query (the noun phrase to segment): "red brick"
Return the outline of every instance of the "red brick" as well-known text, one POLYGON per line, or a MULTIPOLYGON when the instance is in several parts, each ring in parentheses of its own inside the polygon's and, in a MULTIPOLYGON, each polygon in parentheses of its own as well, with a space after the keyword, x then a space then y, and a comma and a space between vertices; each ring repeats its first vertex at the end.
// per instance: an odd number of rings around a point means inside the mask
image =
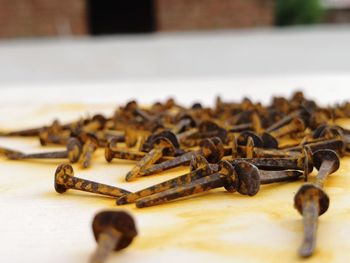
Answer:
POLYGON ((4 0, 0 0, 0 38, 19 37, 57 36, 59 32, 57 25, 66 20, 70 26, 73 35, 82 35, 88 33, 87 23, 86 4, 87 1, 83 0, 4 0))
POLYGON ((271 26, 273 23, 274 10, 273 0, 155 0, 156 11, 156 29, 162 31, 171 31, 194 30, 224 28, 253 27, 256 26, 271 26))

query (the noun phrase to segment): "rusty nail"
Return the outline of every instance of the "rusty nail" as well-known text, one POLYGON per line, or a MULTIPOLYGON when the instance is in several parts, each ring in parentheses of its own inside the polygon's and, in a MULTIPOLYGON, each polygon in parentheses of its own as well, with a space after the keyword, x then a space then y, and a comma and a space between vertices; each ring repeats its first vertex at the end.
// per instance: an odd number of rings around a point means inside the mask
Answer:
POLYGON ((305 126, 304 121, 300 118, 293 118, 289 123, 285 125, 280 127, 277 129, 270 132, 270 136, 271 135, 276 138, 279 138, 295 132, 300 132, 305 130, 305 126))
POLYGON ((258 192, 260 184, 260 178, 258 169, 254 166, 246 162, 242 162, 233 167, 228 161, 220 161, 219 166, 220 167, 218 172, 198 179, 186 185, 175 188, 173 188, 136 200, 136 207, 140 208, 157 205, 176 199, 216 188, 223 187, 229 192, 233 192, 237 191, 242 194, 252 196, 258 192))
POLYGON ((56 192, 60 193, 64 193, 69 189, 73 189, 87 192, 99 194, 112 197, 120 197, 126 194, 129 194, 130 192, 120 188, 111 186, 80 178, 74 176, 74 172, 73 167, 69 164, 61 164, 56 168, 55 176, 54 185, 56 192))
POLYGON ((313 163, 318 170, 318 174, 316 178, 316 182, 312 184, 310 183, 305 184, 299 189, 294 198, 294 206, 303 217, 304 232, 304 236, 302 244, 299 250, 299 255, 302 257, 308 257, 313 254, 316 244, 316 237, 318 217, 327 211, 329 206, 329 197, 323 189, 324 182, 327 176, 335 172, 339 167, 339 158, 336 152, 331 150, 319 150, 313 153, 313 163))
POLYGON ((154 140, 153 145, 153 149, 148 153, 139 161, 136 164, 131 171, 128 172, 126 176, 126 181, 130 181, 140 176, 140 171, 146 168, 155 163, 163 157, 163 155, 173 156, 175 153, 175 147, 171 141, 168 138, 164 137, 159 137, 154 140))
POLYGON ((68 158, 68 160, 72 163, 77 163, 81 155, 82 149, 82 148, 81 144, 79 140, 75 138, 70 138, 67 143, 67 150, 63 151, 48 152, 38 153, 27 154, 18 152, 19 153, 13 153, 7 154, 7 157, 12 160, 33 159, 63 159, 68 158))
POLYGON ((165 161, 161 163, 154 165, 153 165, 148 168, 141 171, 140 172, 141 175, 148 175, 152 174, 173 168, 177 167, 181 165, 185 165, 189 163, 191 161, 192 157, 198 155, 202 155, 211 163, 215 163, 219 161, 222 157, 223 153, 219 151, 218 150, 214 143, 211 139, 206 139, 202 140, 200 145, 200 149, 196 151, 188 152, 175 158, 171 160, 165 161))
POLYGON ((133 240, 137 235, 137 231, 134 219, 131 215, 123 211, 103 211, 96 214, 93 219, 92 226, 94 237, 98 245, 95 251, 90 259, 90 263, 101 263, 105 262, 108 256, 114 251, 118 251, 123 249, 129 246, 133 240))
POLYGON ((194 181, 198 179, 214 173, 218 171, 218 165, 214 164, 209 164, 205 158, 201 155, 197 155, 192 157, 191 164, 192 167, 191 172, 174 178, 152 186, 146 188, 133 193, 128 194, 121 197, 117 200, 117 204, 120 205, 124 204, 131 203, 140 198, 147 196, 167 190, 171 188, 178 187, 194 181))

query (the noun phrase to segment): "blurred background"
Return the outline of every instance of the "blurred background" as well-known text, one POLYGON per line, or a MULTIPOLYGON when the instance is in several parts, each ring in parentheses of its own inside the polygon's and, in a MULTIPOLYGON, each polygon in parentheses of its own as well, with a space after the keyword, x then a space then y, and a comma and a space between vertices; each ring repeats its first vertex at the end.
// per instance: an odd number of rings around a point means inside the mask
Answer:
POLYGON ((133 0, 126 1, 104 0, 0 0, 0 37, 4 39, 9 38, 55 36, 82 36, 87 35, 98 36, 103 35, 162 32, 173 31, 188 31, 266 27, 296 25, 302 25, 320 23, 350 23, 350 0, 218 0, 133 0))
MULTIPOLYGON (((255 85, 263 79, 279 79, 278 86, 285 81, 287 89, 295 89, 311 83, 310 78, 326 78, 331 86, 346 87, 350 83, 336 81, 347 78, 350 72, 350 0, 133 0, 123 1, 111 0, 0 0, 0 88, 33 86, 37 88, 49 85, 64 88, 65 85, 71 87, 85 83, 86 87, 92 84, 118 86, 125 90, 118 94, 122 98, 126 88, 131 95, 125 97, 147 95, 140 88, 139 82, 143 82, 149 88, 158 85, 162 95, 172 94, 173 88, 158 82, 182 82, 186 80, 199 80, 192 87, 213 81, 212 87, 224 79, 235 80, 229 86, 239 84, 248 88, 255 85), (133 82, 133 86, 125 86, 125 82, 133 82)), ((326 83, 322 79, 317 85, 326 83)), ((188 93, 188 85, 183 85, 188 93)), ((75 92, 81 95, 81 89, 75 92)))

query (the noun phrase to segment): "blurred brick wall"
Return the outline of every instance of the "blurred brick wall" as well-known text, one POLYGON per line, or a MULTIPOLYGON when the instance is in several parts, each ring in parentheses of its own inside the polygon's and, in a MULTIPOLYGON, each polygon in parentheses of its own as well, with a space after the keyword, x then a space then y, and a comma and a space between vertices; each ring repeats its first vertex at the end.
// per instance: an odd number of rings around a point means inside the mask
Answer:
MULTIPOLYGON (((245 27, 268 26, 273 25, 274 15, 273 0, 154 0, 156 23, 155 31, 177 31, 211 29, 240 28, 245 27)), ((33 37, 67 35, 84 35, 89 34, 89 24, 87 12, 88 0, 0 0, 0 38, 33 37)))
POLYGON ((87 34, 88 32, 86 16, 86 0, 0 0, 0 38, 27 37, 65 35, 80 35, 87 34))
POLYGON ((172 31, 193 30, 231 28, 240 28, 262 26, 269 26, 273 25, 274 19, 274 0, 155 0, 156 18, 156 29, 160 31, 172 31))
POLYGON ((350 23, 350 7, 346 8, 340 9, 335 9, 327 10, 326 14, 323 20, 323 22, 330 23, 350 23))

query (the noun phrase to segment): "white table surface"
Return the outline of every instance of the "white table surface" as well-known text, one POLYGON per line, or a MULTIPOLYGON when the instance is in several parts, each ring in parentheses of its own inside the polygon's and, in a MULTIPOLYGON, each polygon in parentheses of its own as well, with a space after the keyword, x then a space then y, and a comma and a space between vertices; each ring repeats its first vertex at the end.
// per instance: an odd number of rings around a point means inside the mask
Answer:
MULTIPOLYGON (((121 208, 130 211, 136 218, 140 234, 130 248, 110 258, 110 262, 212 262, 264 262, 297 261, 296 251, 301 239, 301 218, 293 206, 293 196, 302 182, 273 186, 264 186, 256 197, 232 195, 219 190, 200 196, 158 207, 143 209, 137 209, 130 205, 121 208)), ((306 87, 305 92, 324 103, 349 99, 349 89, 344 89, 350 82, 348 76, 291 76, 284 78, 265 78, 205 80, 157 81, 138 83, 117 82, 83 85, 51 85, 50 89, 37 85, 30 88, 1 89, 0 124, 2 128, 14 129, 47 123, 55 117, 65 120, 70 120, 90 112, 111 113, 116 105, 113 101, 125 103, 126 98, 137 97, 143 103, 151 102, 156 97, 161 99, 175 93, 178 100, 187 103, 198 100, 210 104, 215 94, 221 93, 226 100, 240 100, 244 94, 265 101, 273 94, 289 95, 291 91, 280 87, 306 87)), ((0 204, 1 208, 0 227, 1 238, 0 257, 3 262, 86 262, 95 245, 91 231, 91 221, 93 214, 102 209, 117 209, 112 199, 71 191, 62 195, 55 193, 53 186, 53 175, 58 162, 54 161, 43 162, 35 161, 18 162, 1 160, 0 169, 0 204)), ((343 160, 341 169, 327 183, 326 188, 331 197, 331 206, 328 213, 321 217, 318 238, 318 250, 311 262, 345 262, 349 260, 350 234, 349 212, 350 196, 348 189, 350 182, 348 160, 343 160)), ((177 171, 128 183, 123 182, 124 175, 132 166, 121 161, 106 164, 101 151, 90 170, 82 170, 75 166, 77 176, 120 186, 130 190, 136 190, 171 177, 187 170, 177 171)), ((42 150, 36 140, 0 138, 0 145, 22 149, 26 151, 42 150)))

